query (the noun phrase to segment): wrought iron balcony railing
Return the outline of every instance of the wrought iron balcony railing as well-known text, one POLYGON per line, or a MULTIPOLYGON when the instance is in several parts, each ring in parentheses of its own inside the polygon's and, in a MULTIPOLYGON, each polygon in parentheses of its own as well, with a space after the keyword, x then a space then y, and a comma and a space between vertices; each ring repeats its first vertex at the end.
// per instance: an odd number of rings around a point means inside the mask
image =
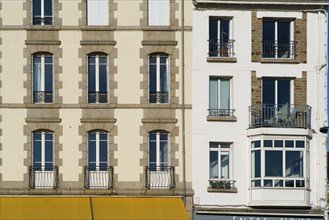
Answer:
POLYGON ((287 42, 269 41, 263 41, 262 44, 262 56, 263 58, 276 59, 294 59, 296 52, 295 54, 296 42, 294 41, 287 42))
POLYGON ((33 25, 52 25, 52 16, 43 16, 45 17, 37 16, 33 16, 33 25))
POLYGON ((33 91, 33 103, 52 103, 53 101, 53 92, 41 91, 33 91))
POLYGON ((107 92, 89 92, 88 95, 88 102, 91 103, 107 103, 107 92))
POLYGON ((234 116, 235 109, 208 109, 208 116, 211 117, 230 117, 234 116))
POLYGON ((272 127, 295 128, 305 128, 303 129, 311 128, 311 107, 307 105, 292 105, 286 104, 282 105, 268 104, 262 104, 264 105, 249 106, 249 128, 268 127, 272 127))
POLYGON ((36 167, 30 166, 29 169, 29 182, 30 188, 35 189, 53 189, 58 188, 58 168, 57 166, 49 167, 36 167))
POLYGON ((175 174, 174 167, 172 166, 152 166, 150 167, 148 166, 144 169, 146 169, 146 174, 145 187, 149 189, 171 189, 175 188, 175 174))
POLYGON ((235 187, 235 182, 236 182, 235 180, 219 179, 210 179, 209 182, 209 187, 215 189, 234 189, 235 187))
POLYGON ((209 57, 228 57, 226 58, 234 57, 235 53, 234 52, 234 40, 232 39, 227 42, 224 42, 219 39, 213 40, 215 39, 209 39, 209 57))
POLYGON ((149 99, 150 103, 168 103, 169 99, 169 93, 167 92, 150 92, 149 97, 150 95, 149 99))
POLYGON ((90 189, 109 189, 113 187, 113 168, 112 166, 98 167, 87 167, 87 165, 84 169, 84 178, 85 176, 84 182, 85 188, 90 189))

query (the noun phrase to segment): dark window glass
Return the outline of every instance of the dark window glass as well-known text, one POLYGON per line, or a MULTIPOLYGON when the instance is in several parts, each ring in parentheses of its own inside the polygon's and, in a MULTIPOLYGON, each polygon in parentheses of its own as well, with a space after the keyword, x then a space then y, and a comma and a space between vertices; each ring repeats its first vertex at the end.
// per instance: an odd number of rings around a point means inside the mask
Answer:
POLYGON ((265 176, 270 176, 281 177, 283 172, 282 171, 282 166, 283 162, 282 151, 265 151, 265 176))

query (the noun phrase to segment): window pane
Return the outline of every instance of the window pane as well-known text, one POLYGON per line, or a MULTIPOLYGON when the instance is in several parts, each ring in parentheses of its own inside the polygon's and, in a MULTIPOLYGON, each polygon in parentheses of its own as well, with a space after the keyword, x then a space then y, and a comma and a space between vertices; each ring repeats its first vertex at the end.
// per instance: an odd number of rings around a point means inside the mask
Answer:
POLYGON ((219 39, 218 34, 218 19, 216 18, 210 18, 209 23, 209 39, 211 40, 215 40, 217 41, 219 39))
POLYGON ((107 148, 107 141, 100 141, 99 146, 100 150, 99 148, 99 154, 100 162, 106 163, 107 161, 107 157, 108 153, 107 148))
POLYGON ((221 19, 220 22, 220 36, 221 34, 220 39, 222 40, 220 40, 222 47, 227 45, 224 44, 227 43, 229 40, 229 20, 225 20, 221 19))
POLYGON ((289 177, 303 177, 303 152, 295 151, 286 151, 286 176, 289 177))
POLYGON ((221 152, 221 178, 229 179, 229 152, 221 152))
POLYGON ((265 80, 264 78, 262 88, 263 104, 275 104, 275 80, 265 80))
POLYGON ((216 78, 210 78, 210 83, 209 88, 210 86, 209 97, 209 109, 216 110, 218 109, 218 79, 216 78))
POLYGON ((263 145, 264 143, 264 147, 273 147, 273 141, 271 140, 264 140, 263 143, 264 141, 263 145))
POLYGON ((88 60, 88 91, 90 92, 94 92, 96 91, 95 84, 95 58, 93 57, 89 57, 88 60))
POLYGON ((218 152, 216 151, 210 151, 210 165, 209 163, 210 169, 209 167, 210 173, 210 178, 214 178, 214 179, 218 178, 218 152))
POLYGON ((283 145, 283 141, 281 140, 275 140, 274 143, 274 147, 281 147, 282 149, 283 145))
POLYGON ((265 176, 274 176, 281 177, 282 175, 282 151, 265 151, 265 176))
MULTIPOLYGON (((167 66, 165 65, 161 65, 160 68, 160 91, 163 92, 168 92, 167 79, 167 66)), ((161 59, 163 59, 162 57, 161 59)))
POLYGON ((45 141, 45 161, 46 163, 53 162, 53 142, 51 141, 45 141))
POLYGON ((217 143, 212 143, 211 141, 210 146, 210 148, 218 148, 219 146, 219 144, 217 143))
POLYGON ((156 142, 151 140, 151 138, 155 136, 154 133, 152 136, 150 133, 149 138, 150 136, 149 145, 149 166, 151 170, 155 170, 156 164, 157 166, 156 161, 156 156, 157 158, 156 151, 156 142))
POLYGON ((251 144, 251 148, 259 148, 261 145, 261 141, 259 140, 257 141, 252 141, 251 144))
POLYGON ((99 83, 98 81, 99 87, 99 92, 101 92, 106 93, 107 91, 107 66, 105 65, 99 65, 99 83))
POLYGON ((275 40, 275 22, 273 21, 263 21, 263 41, 265 41, 274 42, 275 40))
POLYGON ((294 146, 294 141, 290 140, 288 141, 287 139, 285 142, 285 147, 288 148, 293 148, 294 146))
POLYGON ((96 142, 90 139, 89 138, 88 145, 88 163, 89 167, 93 167, 93 166, 95 167, 96 166, 95 162, 96 164, 96 142))
POLYGON ((305 146, 305 141, 296 141, 296 147, 299 148, 304 148, 305 146))
POLYGON ((279 21, 278 23, 277 21, 278 27, 278 42, 281 43, 286 43, 290 41, 290 21, 279 21))
POLYGON ((33 58, 33 91, 37 91, 35 92, 41 91, 41 57, 39 56, 34 55, 33 58))
POLYGON ((264 180, 264 187, 273 187, 273 180, 264 180))
POLYGON ((168 147, 168 143, 166 142, 161 142, 160 145, 160 164, 163 166, 168 166, 168 154, 169 156, 168 147))
POLYGON ((41 141, 35 136, 37 135, 32 136, 34 137, 33 146, 33 166, 37 167, 39 166, 40 168, 41 164, 41 141))
POLYGON ((109 4, 108 0, 87 0, 87 24, 90 25, 108 25, 109 23, 109 4))
POLYGON ((256 178, 261 176, 261 155, 260 150, 255 150, 251 152, 252 160, 252 178, 256 178))
POLYGON ((278 103, 279 107, 281 107, 286 104, 290 105, 290 80, 277 80, 278 84, 278 103))
POLYGON ((220 81, 220 109, 230 109, 230 80, 226 80, 222 79, 220 81))
POLYGON ((45 92, 52 93, 53 89, 53 70, 52 63, 46 63, 45 66, 45 92))
POLYGON ((168 0, 148 0, 148 25, 155 25, 168 26, 170 21, 170 1, 168 0))
POLYGON ((44 2, 44 13, 45 17, 51 17, 52 15, 52 0, 43 0, 44 2))

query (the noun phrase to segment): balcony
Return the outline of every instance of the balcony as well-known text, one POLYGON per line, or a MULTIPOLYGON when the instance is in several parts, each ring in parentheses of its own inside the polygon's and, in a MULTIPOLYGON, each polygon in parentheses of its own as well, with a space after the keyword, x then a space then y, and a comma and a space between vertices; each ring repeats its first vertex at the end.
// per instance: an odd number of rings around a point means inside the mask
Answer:
POLYGON ((107 103, 107 92, 89 92, 88 95, 88 99, 89 103, 107 103))
POLYGON ((294 59, 296 52, 295 54, 296 42, 294 41, 287 42, 269 41, 263 41, 262 44, 262 58, 265 59, 294 59))
POLYGON ((84 170, 84 174, 85 178, 84 183, 85 188, 90 189, 109 189, 113 187, 113 167, 109 166, 110 167, 85 167, 84 170))
POLYGON ((150 103, 168 103, 169 97, 169 93, 167 92, 150 92, 149 97, 150 95, 149 100, 150 98, 150 103))
POLYGON ((53 92, 41 91, 33 91, 33 103, 52 103, 53 101, 53 92))
POLYGON ((30 166, 29 169, 29 178, 30 176, 29 182, 30 188, 35 189, 53 189, 58 188, 58 168, 57 166, 51 167, 34 167, 30 166))
POLYGON ((208 109, 208 112, 207 121, 235 121, 237 120, 234 114, 235 110, 236 109, 208 109))
POLYGON ((148 189, 171 189, 175 188, 175 176, 174 167, 172 166, 166 166, 148 167, 148 165, 145 169, 146 173, 145 187, 148 189))
POLYGON ((214 40, 210 39, 209 42, 209 50, 207 62, 236 62, 236 60, 234 50, 234 40, 228 40, 228 42, 223 42, 219 40, 214 40))
POLYGON ((249 129, 265 127, 293 128, 297 128, 310 129, 311 127, 311 107, 307 105, 290 105, 286 104, 282 105, 268 104, 262 105, 249 106, 249 129))
POLYGON ((237 193, 237 189, 235 186, 235 180, 219 179, 210 179, 209 182, 209 186, 207 190, 209 192, 222 192, 233 193, 237 193))

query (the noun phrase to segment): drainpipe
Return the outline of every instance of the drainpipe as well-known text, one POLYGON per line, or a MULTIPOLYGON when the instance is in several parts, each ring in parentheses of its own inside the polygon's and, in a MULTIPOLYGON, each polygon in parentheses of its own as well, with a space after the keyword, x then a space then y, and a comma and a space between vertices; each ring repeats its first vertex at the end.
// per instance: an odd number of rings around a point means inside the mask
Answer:
POLYGON ((184 33, 185 29, 184 25, 184 0, 181 0, 181 45, 182 43, 181 50, 181 71, 182 75, 181 77, 181 81, 182 89, 181 87, 182 102, 182 106, 181 111, 182 109, 182 155, 183 175, 183 198, 185 208, 186 206, 186 162, 185 141, 185 44, 185 40, 184 33))

